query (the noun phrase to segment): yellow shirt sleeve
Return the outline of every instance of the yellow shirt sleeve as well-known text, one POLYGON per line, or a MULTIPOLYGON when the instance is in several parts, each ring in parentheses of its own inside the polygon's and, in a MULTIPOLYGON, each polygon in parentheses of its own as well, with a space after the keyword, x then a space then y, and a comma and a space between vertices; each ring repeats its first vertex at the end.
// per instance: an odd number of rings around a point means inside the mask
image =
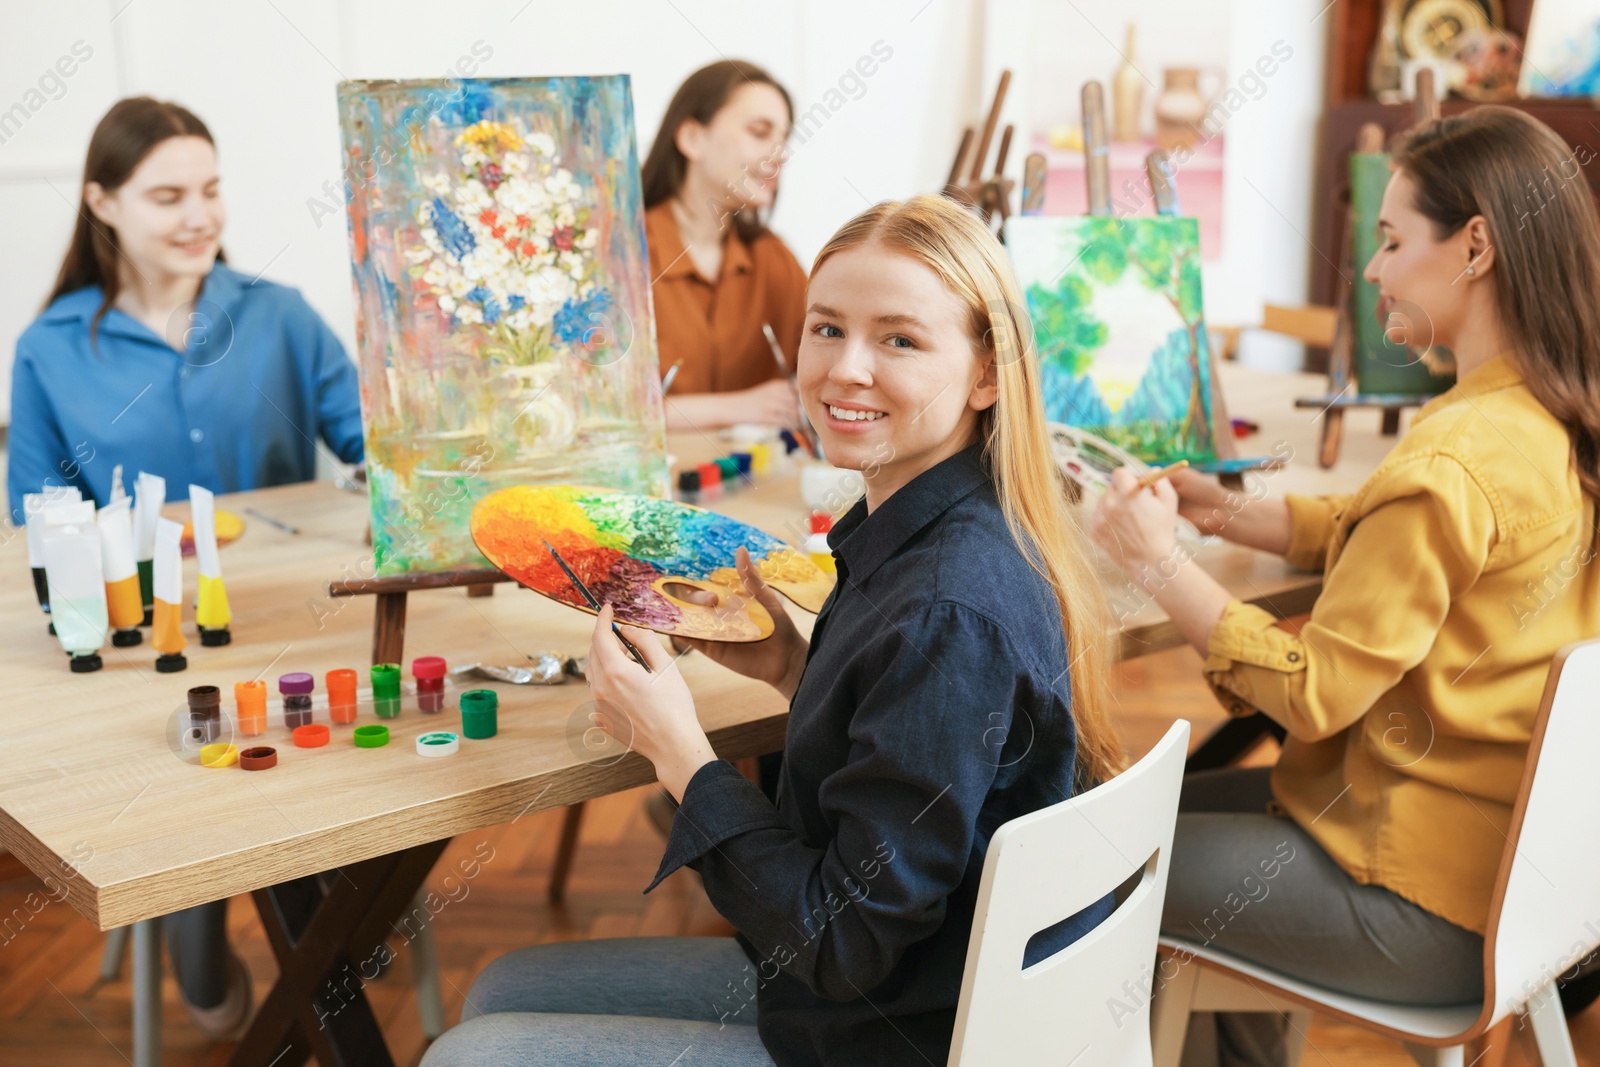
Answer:
POLYGON ((1341 509, 1322 498, 1296 498, 1295 548, 1306 563, 1323 561, 1341 528, 1348 530, 1308 621, 1298 636, 1279 627, 1268 612, 1235 600, 1211 630, 1204 674, 1217 697, 1232 715, 1264 712, 1300 740, 1317 741, 1350 727, 1428 653, 1455 597, 1474 583, 1496 539, 1493 505, 1479 481, 1463 462, 1447 454, 1426 454, 1407 461, 1369 483, 1358 500, 1345 498, 1344 508, 1358 507, 1359 515, 1332 519, 1341 509), (1320 547, 1310 548, 1324 521, 1332 528, 1320 547))
POLYGON ((1288 494, 1285 499, 1290 511, 1291 525, 1290 543, 1284 557, 1293 566, 1301 570, 1319 572, 1324 570, 1327 547, 1336 529, 1338 517, 1353 499, 1353 495, 1311 496, 1288 494))

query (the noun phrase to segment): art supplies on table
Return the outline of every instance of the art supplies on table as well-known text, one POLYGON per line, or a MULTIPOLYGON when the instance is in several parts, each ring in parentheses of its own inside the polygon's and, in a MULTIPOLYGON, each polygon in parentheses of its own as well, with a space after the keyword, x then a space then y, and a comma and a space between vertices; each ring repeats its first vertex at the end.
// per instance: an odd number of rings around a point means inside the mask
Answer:
POLYGON ((111 641, 115 647, 130 647, 142 643, 142 635, 138 628, 142 624, 144 614, 135 554, 130 498, 125 495, 113 500, 98 512, 96 520, 101 536, 103 573, 110 625, 114 628, 111 641))
POLYGON ((96 524, 93 501, 81 501, 45 509, 45 524, 42 533, 42 551, 56 636, 71 659, 71 669, 75 674, 96 671, 103 667, 99 653, 107 637, 108 615, 99 529, 96 524))
MULTIPOLYGON (((47 508, 60 504, 81 502, 81 491, 75 487, 49 487, 40 493, 24 495, 25 535, 27 555, 38 602, 47 617, 51 612, 43 552, 44 513, 47 508)), ((48 631, 54 636, 53 624, 48 631)))
POLYGON ((133 520, 137 565, 144 616, 144 625, 150 625, 153 618, 153 563, 157 521, 165 501, 165 480, 159 476, 141 471, 136 478, 133 520))
POLYGON ((613 605, 618 621, 663 633, 730 641, 759 641, 772 633, 773 622, 763 607, 749 599, 737 574, 735 549, 745 546, 765 582, 809 612, 819 610, 833 584, 805 555, 764 531, 710 511, 653 497, 580 486, 524 486, 499 491, 479 501, 472 514, 472 535, 480 550, 508 576, 548 597, 585 611, 593 611, 543 545, 547 539, 598 600, 613 605), (713 609, 675 596, 674 586, 686 586, 718 593, 721 602, 713 609))
POLYGON ((181 628, 182 598, 182 561, 181 546, 182 526, 172 520, 157 518, 152 567, 153 613, 152 644, 158 653, 155 668, 159 673, 170 673, 185 670, 188 664, 183 652, 187 644, 181 628))
POLYGON ((228 645, 231 641, 230 623, 231 612, 222 578, 214 495, 203 487, 191 484, 189 488, 198 572, 197 602, 195 619, 202 646, 211 647, 228 645))

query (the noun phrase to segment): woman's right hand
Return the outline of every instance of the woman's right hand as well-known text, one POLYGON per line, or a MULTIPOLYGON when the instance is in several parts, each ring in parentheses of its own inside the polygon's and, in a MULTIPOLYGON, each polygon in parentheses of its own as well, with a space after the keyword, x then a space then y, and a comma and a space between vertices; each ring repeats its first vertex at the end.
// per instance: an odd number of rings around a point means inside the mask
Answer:
POLYGON ((1282 499, 1255 499, 1245 494, 1226 489, 1211 477, 1191 469, 1182 469, 1168 477, 1179 498, 1178 513, 1204 534, 1219 536, 1229 541, 1280 555, 1288 551, 1291 522, 1287 505, 1282 499))
POLYGON ((786 378, 772 378, 767 381, 736 394, 738 417, 734 421, 764 424, 793 430, 799 427, 799 403, 794 388, 786 378))
MULTIPOLYGON (((798 686, 808 650, 808 641, 797 630, 784 607, 782 598, 762 580, 746 549, 740 546, 736 554, 737 569, 747 595, 759 603, 773 618, 775 629, 769 638, 756 642, 725 642, 674 636, 671 640, 676 650, 693 649, 722 665, 748 677, 770 684, 787 698, 792 698, 798 686)), ((716 608, 721 598, 714 592, 695 590, 683 598, 711 608, 716 608)))

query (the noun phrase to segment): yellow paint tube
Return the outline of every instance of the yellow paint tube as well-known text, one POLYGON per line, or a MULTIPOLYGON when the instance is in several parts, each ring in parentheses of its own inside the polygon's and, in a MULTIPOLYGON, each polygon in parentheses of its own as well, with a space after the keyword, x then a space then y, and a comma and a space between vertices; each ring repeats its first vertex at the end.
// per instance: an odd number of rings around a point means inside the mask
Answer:
POLYGON ((130 647, 141 643, 142 637, 138 629, 143 620, 143 609, 136 563, 131 514, 131 499, 124 494, 99 510, 95 519, 101 535, 103 572, 110 624, 114 629, 111 642, 117 647, 130 647))
POLYGON ((199 575, 195 621, 200 631, 201 643, 207 646, 228 644, 231 638, 227 628, 231 618, 227 596, 222 579, 216 531, 214 495, 207 489, 191 484, 189 488, 195 549, 199 575))
POLYGON ((182 524, 162 518, 157 520, 153 564, 153 581, 154 609, 152 643, 160 655, 156 662, 156 671, 166 673, 187 669, 187 662, 183 654, 186 643, 181 627, 182 597, 182 563, 181 548, 182 524))

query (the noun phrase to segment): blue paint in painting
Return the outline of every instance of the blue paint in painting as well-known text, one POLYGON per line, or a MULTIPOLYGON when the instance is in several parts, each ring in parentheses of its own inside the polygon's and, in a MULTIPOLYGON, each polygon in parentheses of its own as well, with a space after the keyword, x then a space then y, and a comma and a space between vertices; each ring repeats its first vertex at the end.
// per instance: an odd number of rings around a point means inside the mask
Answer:
POLYGON ((432 221, 441 241, 450 252, 458 257, 464 257, 476 247, 476 241, 469 229, 442 198, 436 197, 432 199, 432 221))
POLYGON ((604 329, 606 322, 606 314, 613 306, 612 296, 608 290, 601 287, 584 299, 570 299, 556 312, 553 322, 554 335, 560 340, 570 344, 585 343, 591 330, 604 329))

